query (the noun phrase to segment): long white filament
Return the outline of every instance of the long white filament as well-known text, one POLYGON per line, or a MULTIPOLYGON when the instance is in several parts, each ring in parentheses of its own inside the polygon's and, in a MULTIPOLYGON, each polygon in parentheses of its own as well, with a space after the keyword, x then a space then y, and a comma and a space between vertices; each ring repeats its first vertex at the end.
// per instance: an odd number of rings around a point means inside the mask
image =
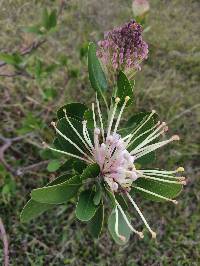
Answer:
POLYGON ((86 125, 87 121, 84 121, 82 122, 83 126, 83 135, 85 139, 85 140, 92 150, 94 149, 94 148, 90 139, 89 134, 87 130, 87 126, 86 125))
POLYGON ((183 180, 186 178, 182 176, 176 176, 165 174, 161 172, 160 173, 158 172, 151 172, 150 170, 150 173, 147 169, 147 171, 143 170, 138 170, 140 171, 136 171, 142 176, 145 174, 149 176, 156 176, 166 178, 172 179, 183 180))
POLYGON ((108 127, 107 133, 107 137, 111 135, 110 134, 113 122, 117 108, 118 103, 120 102, 120 98, 118 96, 115 100, 114 110, 113 108, 110 120, 108 127))
POLYGON ((83 143, 86 147, 88 151, 89 151, 92 156, 93 154, 90 148, 86 142, 79 133, 73 125, 69 119, 66 112, 66 109, 63 109, 64 113, 65 113, 65 117, 68 122, 73 130, 83 143))
POLYGON ((138 151, 136 153, 133 151, 130 152, 131 155, 135 154, 135 159, 140 158, 140 157, 145 155, 161 147, 166 145, 171 142, 175 140, 179 140, 179 137, 175 135, 176 136, 173 136, 169 139, 165 141, 163 141, 150 145, 146 147, 142 148, 138 151))
POLYGON ((94 128, 96 128, 97 127, 95 115, 94 107, 94 103, 92 103, 92 108, 93 116, 94 128))
POLYGON ((126 241, 126 238, 122 235, 119 234, 119 219, 118 208, 116 205, 115 212, 116 217, 115 224, 115 231, 117 236, 124 242, 126 241))
POLYGON ((136 133, 146 124, 155 113, 155 109, 154 111, 153 109, 151 113, 147 118, 139 127, 135 129, 129 138, 126 143, 127 148, 129 145, 128 145, 131 140, 136 133))
POLYGON ((169 171, 165 170, 151 169, 147 169, 149 170, 145 169, 143 169, 145 170, 141 169, 142 172, 157 173, 167 174, 171 174, 180 172, 184 172, 184 168, 183 167, 179 167, 175 170, 169 171))
POLYGON ((117 131, 117 129, 119 125, 121 118, 123 112, 126 105, 130 98, 131 97, 127 96, 125 98, 124 104, 123 104, 119 114, 118 117, 118 119, 117 119, 113 133, 114 135, 117 131))
POLYGON ((101 128, 103 140, 103 142, 105 142, 104 129, 102 115, 99 103, 97 96, 97 93, 96 95, 96 100, 98 112, 99 117, 100 121, 101 128))
POLYGON ((140 236, 140 238, 143 238, 144 237, 143 233, 138 231, 134 229, 132 225, 130 223, 126 215, 120 205, 116 199, 115 198, 115 202, 121 213, 125 221, 128 226, 132 231, 140 236))
POLYGON ((55 122, 53 122, 51 123, 54 128, 59 135, 61 136, 71 144, 81 153, 86 157, 90 159, 91 159, 83 150, 79 148, 79 146, 72 141, 72 140, 67 137, 56 127, 55 122))
POLYGON ((137 186, 134 186, 134 188, 149 194, 155 196, 164 200, 174 202, 172 203, 176 204, 179 203, 175 200, 168 198, 156 193, 150 191, 137 186))
POLYGON ((53 148, 48 145, 44 142, 43 143, 44 147, 56 152, 66 155, 68 155, 68 156, 76 158, 84 161, 88 163, 94 163, 94 162, 93 160, 89 160, 85 158, 81 157, 77 155, 72 154, 64 151, 53 148))
POLYGON ((154 134, 150 134, 147 138, 136 147, 133 151, 135 152, 139 151, 146 145, 151 142, 155 139, 157 138, 166 131, 166 129, 162 129, 159 133, 155 134, 156 130, 152 133, 154 134), (151 135, 151 138, 150 136, 151 135))
POLYGON ((126 194, 129 199, 136 210, 140 216, 144 223, 147 228, 151 234, 152 236, 152 238, 156 238, 156 234, 150 227, 148 223, 140 210, 137 205, 127 191, 126 194))
MULTIPOLYGON (((158 123, 152 127, 139 135, 131 141, 127 147, 131 146, 135 141, 147 133, 151 131, 158 126, 158 123)), ((124 136, 123 140, 127 139, 127 136, 125 138, 124 136)), ((129 135, 128 135, 129 138, 131 136, 129 135)))
POLYGON ((181 184, 186 185, 186 182, 184 181, 175 181, 164 179, 158 178, 151 176, 145 175, 141 175, 140 177, 148 179, 157 181, 165 183, 177 184, 181 184))

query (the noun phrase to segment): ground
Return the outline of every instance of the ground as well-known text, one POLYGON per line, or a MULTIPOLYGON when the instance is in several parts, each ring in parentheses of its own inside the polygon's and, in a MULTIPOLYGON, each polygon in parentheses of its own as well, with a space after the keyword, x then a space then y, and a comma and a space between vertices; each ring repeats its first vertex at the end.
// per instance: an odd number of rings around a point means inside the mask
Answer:
MULTIPOLYGON (((49 128, 50 123, 55 117, 55 110, 64 103, 71 101, 82 101, 90 104, 92 92, 87 78, 87 67, 85 57, 80 57, 80 50, 90 41, 98 41, 102 36, 103 32, 132 18, 131 1, 107 0, 71 0, 66 2, 59 18, 58 31, 52 34, 44 44, 36 51, 36 55, 47 64, 57 64, 59 58, 64 55, 68 57, 67 66, 58 67, 39 83, 34 80, 22 76, 11 78, 0 77, 0 121, 1 135, 8 138, 30 134, 23 139, 15 142, 6 150, 5 158, 12 170, 21 168, 26 169, 23 174, 13 175, 8 171, 0 172, 0 186, 5 185, 5 175, 9 184, 10 192, 0 194, 0 215, 4 223, 9 239, 10 249, 10 265, 67 265, 78 266, 92 265, 149 266, 166 265, 185 266, 200 265, 200 211, 199 202, 200 198, 199 163, 199 125, 200 121, 199 86, 200 55, 199 36, 199 1, 192 0, 150 1, 151 7, 146 24, 151 27, 144 35, 150 47, 150 55, 141 72, 137 74, 136 78, 134 111, 156 109, 161 119, 168 123, 170 134, 179 134, 181 138, 180 143, 158 152, 155 167, 170 169, 180 165, 185 167, 188 183, 179 197, 179 204, 175 206, 167 203, 154 203, 142 200, 139 205, 158 236, 156 241, 152 240, 147 236, 141 241, 134 234, 126 246, 118 246, 110 239, 109 235, 105 229, 101 238, 94 241, 87 232, 84 224, 75 220, 73 210, 73 201, 67 206, 49 212, 29 224, 20 224, 19 215, 31 189, 45 184, 56 175, 47 171, 45 162, 38 168, 23 168, 45 160, 41 155, 41 139, 51 140, 53 131, 49 128)), ((15 51, 25 47, 33 41, 34 36, 23 32, 23 27, 37 24, 40 19, 42 8, 46 6, 50 9, 59 7, 61 1, 45 1, 1 0, 0 5, 0 50, 6 52, 15 51)), ((0 243, 0 263, 3 259, 2 243, 0 243)), ((135 214, 135 223, 141 228, 141 223, 135 214)), ((0 73, 11 70, 0 68, 0 73)))

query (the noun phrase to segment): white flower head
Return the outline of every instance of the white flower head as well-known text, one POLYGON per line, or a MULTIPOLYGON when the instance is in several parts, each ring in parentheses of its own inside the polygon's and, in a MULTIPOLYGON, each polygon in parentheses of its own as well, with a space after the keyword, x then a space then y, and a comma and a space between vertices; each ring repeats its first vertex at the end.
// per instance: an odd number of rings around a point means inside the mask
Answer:
MULTIPOLYGON (((143 132, 138 134, 140 131, 155 114, 154 110, 131 132, 127 135, 122 137, 119 133, 118 129, 122 115, 126 105, 130 98, 127 96, 123 99, 116 97, 114 103, 110 109, 108 116, 109 117, 107 127, 104 127, 102 114, 97 96, 96 97, 96 111, 94 102, 92 106, 93 122, 94 126, 92 139, 88 129, 86 120, 83 121, 82 134, 79 133, 70 120, 65 109, 64 110, 66 120, 69 124, 74 132, 79 138, 84 145, 86 151, 82 150, 77 144, 72 141, 57 128, 53 121, 52 124, 58 134, 76 148, 83 156, 80 156, 53 148, 45 144, 45 146, 52 150, 84 161, 88 164, 97 163, 100 168, 100 176, 107 185, 113 194, 114 198, 115 193, 122 193, 127 196, 131 203, 139 214, 145 225, 154 239, 156 237, 156 233, 152 230, 135 202, 129 193, 133 185, 136 190, 141 191, 164 200, 177 204, 177 201, 146 189, 139 186, 134 186, 134 182, 141 178, 162 182, 168 184, 186 184, 185 177, 176 176, 176 173, 184 171, 185 170, 181 167, 173 171, 149 170, 137 169, 135 163, 140 158, 147 154, 160 148, 174 141, 179 140, 179 136, 175 135, 166 140, 153 143, 160 136, 168 130, 166 123, 157 122, 154 126, 143 132), (146 136, 143 141, 130 151, 130 147, 143 135, 146 136), (118 107, 120 101, 124 102, 118 112, 117 111, 118 107), (96 114, 96 113, 98 114, 98 120, 96 114)), ((117 235, 123 240, 125 238, 118 233, 118 211, 120 211, 126 222, 128 227, 142 238, 144 234, 134 229, 116 198, 115 199, 116 209, 115 207, 116 219, 115 230, 117 235)))

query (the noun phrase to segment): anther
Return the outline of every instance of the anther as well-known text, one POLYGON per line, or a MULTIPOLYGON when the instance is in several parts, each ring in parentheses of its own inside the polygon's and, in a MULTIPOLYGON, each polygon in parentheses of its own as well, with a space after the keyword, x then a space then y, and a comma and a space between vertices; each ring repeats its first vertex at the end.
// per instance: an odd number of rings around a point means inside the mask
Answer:
POLYGON ((51 125, 55 128, 56 127, 56 123, 53 121, 52 120, 51 125))
POLYGON ((47 148, 48 146, 48 144, 47 143, 43 141, 42 143, 43 147, 43 148, 47 148))
POLYGON ((120 98, 118 97, 115 98, 115 103, 119 103, 120 102, 120 98))
POLYGON ((130 97, 128 96, 125 97, 125 102, 128 102, 130 99, 130 97))
POLYGON ((156 233, 152 231, 151 234, 153 239, 157 238, 156 237, 156 233))
POLYGON ((176 171, 177 172, 184 172, 185 171, 183 167, 178 167, 176 171))
POLYGON ((156 113, 156 111, 154 110, 152 110, 152 114, 156 113))
POLYGON ((178 203, 178 201, 176 200, 172 200, 173 203, 177 205, 178 203))
POLYGON ((172 141, 176 141, 180 140, 180 137, 177 135, 175 135, 171 137, 171 139, 172 141))
POLYGON ((142 239, 144 238, 144 234, 142 232, 138 232, 139 237, 142 239))
POLYGON ((66 110, 67 109, 63 108, 63 111, 66 115, 66 110))

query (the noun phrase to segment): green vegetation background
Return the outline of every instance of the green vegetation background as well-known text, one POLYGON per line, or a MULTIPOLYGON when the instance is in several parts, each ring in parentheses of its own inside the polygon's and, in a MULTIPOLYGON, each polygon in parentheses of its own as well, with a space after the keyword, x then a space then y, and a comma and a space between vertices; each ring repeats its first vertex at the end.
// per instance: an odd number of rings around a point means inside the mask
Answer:
MULTIPOLYGON (((8 184, 0 196, 0 215, 5 225, 9 237, 11 265, 69 265, 76 266, 115 265, 126 266, 145 265, 149 266, 166 265, 185 266, 200 265, 200 212, 199 145, 200 141, 199 126, 200 121, 199 74, 200 67, 199 24, 199 16, 200 5, 199 1, 185 0, 162 1, 152 0, 151 9, 147 19, 147 25, 152 28, 144 35, 150 46, 150 55, 141 72, 137 74, 136 80, 135 103, 133 110, 147 110, 156 109, 160 116, 161 120, 168 122, 170 134, 178 133, 181 138, 180 142, 158 152, 157 161, 154 166, 169 169, 174 168, 179 165, 184 166, 188 177, 188 184, 179 198, 179 204, 175 206, 167 203, 155 203, 137 200, 142 210, 159 237, 154 241, 147 237, 143 240, 139 240, 136 235, 132 236, 128 245, 120 247, 113 242, 105 230, 99 241, 94 241, 87 232, 84 224, 74 220, 73 203, 45 214, 27 225, 21 224, 19 220, 19 214, 31 190, 48 182, 49 178, 53 178, 56 174, 47 172, 45 162, 38 169, 33 168, 17 176, 12 176, 1 169, 0 176, 0 190, 8 184)), ((58 107, 67 102, 74 101, 82 101, 91 103, 92 92, 88 80, 86 58, 79 55, 88 41, 96 41, 101 38, 103 32, 132 18, 131 1, 107 0, 69 0, 63 9, 59 20, 58 31, 49 37, 47 42, 39 48, 36 54, 46 65, 56 64, 63 56, 67 56, 68 61, 66 66, 58 67, 39 83, 34 80, 24 77, 8 78, 0 77, 0 132, 5 137, 14 137, 30 132, 31 135, 13 144, 6 152, 5 158, 9 164, 14 169, 31 165, 46 159, 40 155, 40 144, 42 139, 51 139, 53 133, 49 126, 50 122, 55 118, 55 112, 58 107)), ((33 39, 33 35, 26 34, 21 31, 22 27, 31 25, 38 22, 43 7, 58 8, 60 1, 43 1, 3 0, 0 4, 0 50, 9 52, 27 46, 33 39)), ((0 263, 3 259, 2 243, 0 243, 0 263)), ((142 228, 142 224, 135 214, 135 223, 142 228)))

